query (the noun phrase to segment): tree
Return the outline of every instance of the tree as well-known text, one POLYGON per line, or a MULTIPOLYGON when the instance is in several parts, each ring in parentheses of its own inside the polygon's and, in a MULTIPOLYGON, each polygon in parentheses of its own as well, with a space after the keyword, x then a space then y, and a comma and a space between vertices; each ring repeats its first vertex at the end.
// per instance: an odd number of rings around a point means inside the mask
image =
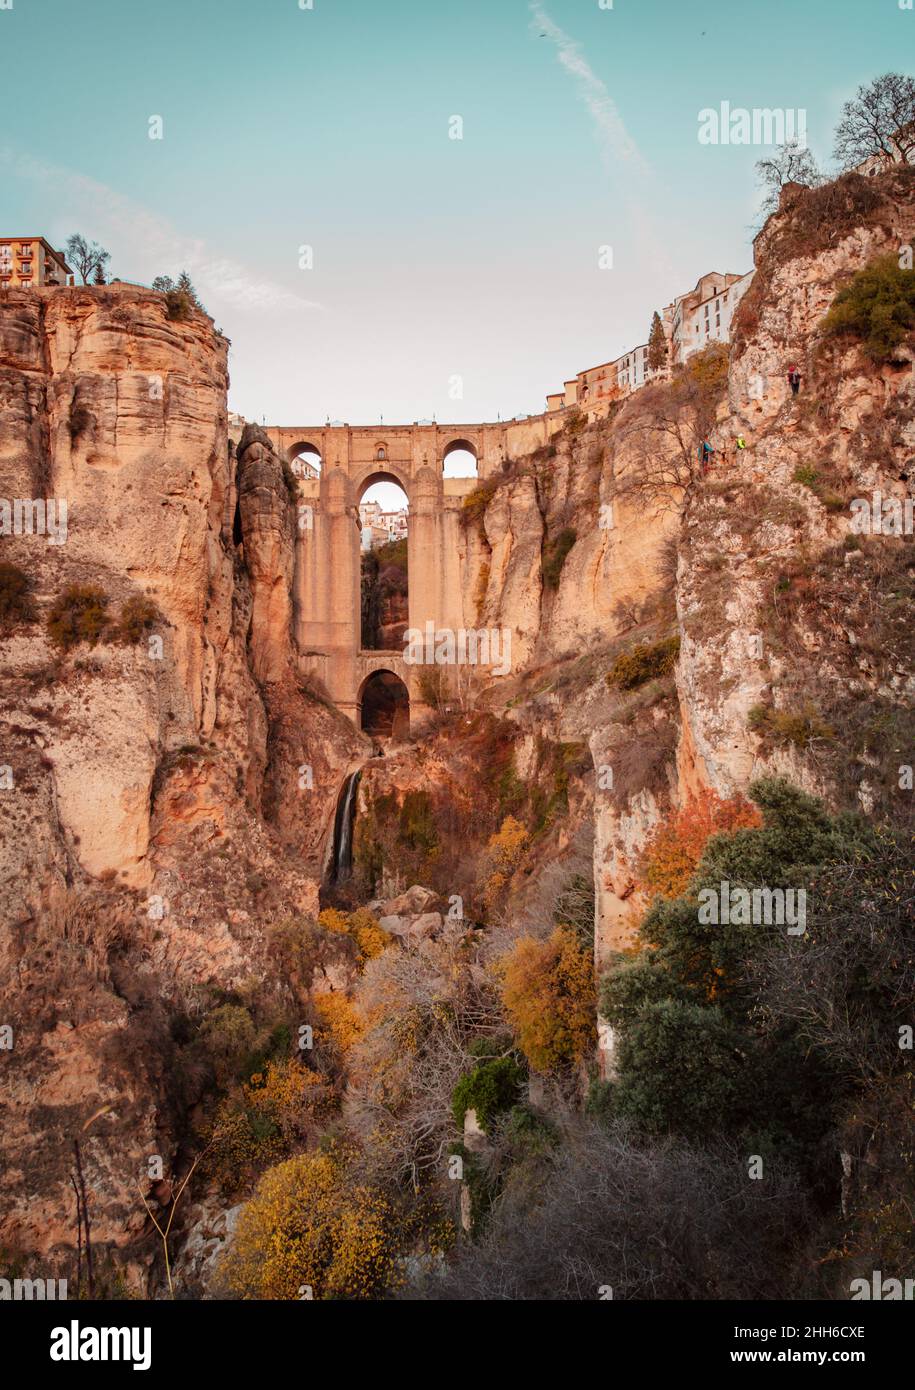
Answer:
POLYGON ((567 1141, 537 1161, 536 1181, 508 1184, 479 1239, 460 1243, 448 1263, 419 1262, 408 1297, 426 1300, 592 1301, 601 1289, 611 1288, 614 1300, 772 1298, 785 1296, 808 1215, 796 1178, 779 1154, 767 1167, 766 1181, 747 1181, 745 1151, 722 1145, 711 1147, 679 1139, 645 1145, 618 1123, 606 1131, 593 1123, 570 1121, 567 1141))
POLYGON ((190 277, 187 271, 181 271, 177 284, 177 290, 181 293, 185 294, 193 305, 198 308, 202 308, 201 304, 190 277))
POLYGON ((399 1249, 397 1223, 392 1205, 382 1193, 353 1182, 343 1155, 335 1151, 299 1155, 268 1170, 239 1217, 236 1236, 223 1261, 222 1272, 229 1289, 241 1299, 300 1299, 309 1287, 314 1299, 364 1299, 378 1297, 396 1280, 399 1249))
POLYGON ((95 267, 93 278, 93 284, 102 286, 107 283, 104 264, 100 262, 95 267))
POLYGON ((704 797, 691 799, 683 808, 658 825, 645 845, 639 867, 643 884, 648 891, 669 898, 677 897, 686 891, 707 843, 713 834, 733 831, 742 827, 760 826, 762 819, 757 808, 739 796, 724 801, 713 792, 707 792, 704 797))
POLYGON ((728 347, 721 343, 711 343, 705 348, 691 354, 684 366, 674 368, 670 380, 651 383, 636 394, 624 409, 618 428, 631 462, 618 484, 617 496, 629 495, 660 510, 681 505, 683 493, 703 473, 698 453, 699 445, 714 427, 718 408, 727 390, 728 347))
POLYGON ((835 158, 841 163, 843 170, 849 170, 873 155, 882 155, 895 162, 911 163, 915 149, 915 79, 899 73, 886 73, 867 86, 859 87, 856 98, 846 103, 835 136, 835 158))
POLYGON ((811 151, 796 140, 792 139, 777 147, 770 157, 757 161, 756 168, 759 184, 766 193, 760 207, 760 214, 765 218, 778 210, 782 188, 789 183, 795 183, 810 187, 819 186, 824 180, 811 151))
MULTIPOLYGON (((90 245, 81 234, 73 234, 68 239, 66 245, 67 258, 75 267, 81 276, 83 284, 88 284, 92 275, 96 276, 100 270, 103 275, 111 254, 93 241, 90 245)), ((95 283, 100 283, 97 277, 95 283)))
POLYGON ((651 371, 658 371, 665 367, 667 362, 667 346, 662 323, 659 314, 655 311, 652 321, 648 343, 648 366, 651 371))
POLYGON ((592 956, 572 929, 559 926, 545 942, 526 937, 519 938, 512 951, 499 965, 502 981, 502 1000, 505 1011, 521 1050, 534 1070, 547 1073, 560 1071, 578 1064, 594 1044, 595 993, 592 956))
POLYGON ((174 281, 168 276, 158 276, 153 279, 151 288, 157 292, 168 294, 175 290, 176 287, 174 281))
POLYGON ((896 253, 877 259, 860 271, 837 294, 822 326, 824 333, 832 335, 851 335, 861 340, 866 355, 879 362, 892 360, 896 351, 911 335, 915 327, 915 271, 901 269, 896 253))

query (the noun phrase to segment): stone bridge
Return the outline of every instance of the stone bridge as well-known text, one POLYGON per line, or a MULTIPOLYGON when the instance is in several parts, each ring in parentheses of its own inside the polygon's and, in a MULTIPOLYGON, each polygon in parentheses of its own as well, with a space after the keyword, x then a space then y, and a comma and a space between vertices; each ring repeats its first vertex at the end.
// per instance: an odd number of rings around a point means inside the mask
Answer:
POLYGON ((500 472, 504 463, 544 445, 563 422, 559 413, 494 423, 449 425, 422 422, 406 426, 306 425, 264 428, 277 451, 290 462, 302 455, 316 464, 316 474, 299 478, 299 529, 295 579, 296 637, 302 669, 319 676, 334 703, 360 726, 362 693, 375 670, 391 671, 405 683, 414 715, 424 708, 420 680, 423 668, 405 663, 402 650, 392 653, 362 650, 359 505, 368 488, 381 480, 399 484, 408 498, 408 627, 425 631, 427 622, 456 631, 475 625, 474 596, 466 592, 466 535, 460 523, 461 502, 480 482, 500 472), (457 449, 470 451, 476 461, 476 477, 445 478, 444 469, 447 457, 457 449))

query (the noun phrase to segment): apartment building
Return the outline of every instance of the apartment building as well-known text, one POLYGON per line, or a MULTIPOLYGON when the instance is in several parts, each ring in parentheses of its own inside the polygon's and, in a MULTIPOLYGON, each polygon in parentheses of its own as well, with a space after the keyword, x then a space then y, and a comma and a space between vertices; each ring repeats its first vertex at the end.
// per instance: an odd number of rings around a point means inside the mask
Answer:
POLYGON ((62 253, 58 252, 42 237, 0 237, 0 289, 66 285, 73 282, 73 274, 62 253))
MULTIPOLYGON (((667 344, 669 365, 683 364, 693 352, 703 349, 713 342, 729 342, 733 316, 755 273, 753 269, 745 274, 711 272, 701 277, 692 291, 677 297, 660 314, 667 344)), ((563 391, 547 395, 546 408, 549 413, 574 405, 595 406, 605 400, 609 403, 641 388, 655 377, 663 375, 667 368, 653 372, 648 364, 649 346, 644 342, 616 359, 585 370, 564 384, 563 391)))

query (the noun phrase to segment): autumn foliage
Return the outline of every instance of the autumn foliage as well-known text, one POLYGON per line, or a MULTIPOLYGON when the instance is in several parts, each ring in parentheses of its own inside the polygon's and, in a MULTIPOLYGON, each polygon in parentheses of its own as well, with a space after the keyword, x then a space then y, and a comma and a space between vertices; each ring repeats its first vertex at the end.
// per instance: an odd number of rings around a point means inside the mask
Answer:
POLYGON ((503 1007, 519 1046, 532 1069, 544 1073, 556 1072, 576 1065, 594 1046, 596 1000, 592 957, 575 931, 566 927, 558 927, 545 942, 522 936, 499 966, 503 1007))
POLYGON ((490 837, 487 848, 488 859, 491 870, 484 887, 484 903, 491 909, 498 901, 515 871, 519 866, 526 852, 531 836, 525 825, 509 814, 504 819, 498 832, 490 837))
POLYGON ((399 1244, 394 1206, 382 1192, 354 1183, 344 1160, 335 1150, 299 1155, 266 1171, 240 1216, 235 1239, 223 1262, 222 1276, 230 1292, 243 1299, 364 1299, 380 1297, 394 1280, 399 1244))
POLYGON ((692 798, 683 809, 673 813, 658 826, 646 844, 639 865, 640 879, 647 893, 673 899, 685 893, 708 841, 714 834, 761 826, 763 820, 757 808, 740 796, 725 800, 710 791, 700 797, 692 798))

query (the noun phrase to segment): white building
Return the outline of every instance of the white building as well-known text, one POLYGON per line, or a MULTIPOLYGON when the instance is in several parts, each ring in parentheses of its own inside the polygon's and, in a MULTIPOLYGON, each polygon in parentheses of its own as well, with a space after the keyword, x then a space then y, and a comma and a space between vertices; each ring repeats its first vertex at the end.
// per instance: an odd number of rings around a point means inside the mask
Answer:
POLYGON ((730 273, 711 272, 701 277, 693 291, 676 299, 672 305, 671 362, 682 364, 693 353, 704 348, 713 342, 728 342, 733 314, 754 273, 750 271, 745 277, 730 273))

